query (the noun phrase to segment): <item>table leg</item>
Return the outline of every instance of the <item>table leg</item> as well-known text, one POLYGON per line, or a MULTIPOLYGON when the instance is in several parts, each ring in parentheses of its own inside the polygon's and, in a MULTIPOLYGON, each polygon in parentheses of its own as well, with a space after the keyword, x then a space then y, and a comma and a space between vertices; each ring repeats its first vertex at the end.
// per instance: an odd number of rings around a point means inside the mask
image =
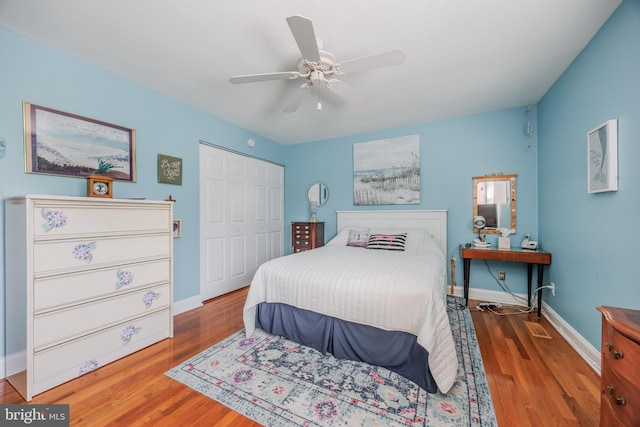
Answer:
POLYGON ((538 316, 540 319, 541 315, 542 295, 543 277, 543 273, 544 265, 542 264, 538 264, 537 281, 538 295, 537 310, 538 316))
POLYGON ((464 258, 463 261, 463 270, 464 292, 464 302, 465 306, 468 305, 469 284, 470 268, 470 263, 471 259, 469 258, 464 258))
POLYGON ((528 301, 528 307, 531 308, 532 306, 531 302, 532 290, 532 274, 533 264, 529 263, 527 263, 527 276, 528 294, 528 298, 527 303, 528 301))

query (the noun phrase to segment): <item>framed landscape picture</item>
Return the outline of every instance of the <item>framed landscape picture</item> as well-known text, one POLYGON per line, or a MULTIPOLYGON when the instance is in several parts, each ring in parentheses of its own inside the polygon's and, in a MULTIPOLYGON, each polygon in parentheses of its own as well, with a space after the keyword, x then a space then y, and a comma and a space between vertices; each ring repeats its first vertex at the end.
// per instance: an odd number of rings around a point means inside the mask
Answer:
POLYGON ((136 177, 135 154, 135 130, 25 102, 23 106, 25 138, 25 172, 78 177, 83 178, 96 173, 105 175, 116 180, 135 182, 136 177))
POLYGON ((409 135, 400 137, 357 143, 353 145, 354 175, 354 205, 386 205, 419 204, 421 195, 420 160, 420 146, 419 135, 409 135))

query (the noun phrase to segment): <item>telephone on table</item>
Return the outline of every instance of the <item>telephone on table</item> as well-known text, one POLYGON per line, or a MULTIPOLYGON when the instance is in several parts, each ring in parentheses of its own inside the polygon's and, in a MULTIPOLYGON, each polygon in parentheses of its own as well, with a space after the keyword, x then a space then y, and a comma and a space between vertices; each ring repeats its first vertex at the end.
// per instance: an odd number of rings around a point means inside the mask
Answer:
POLYGON ((529 239, 530 235, 529 234, 525 234, 525 236, 521 244, 521 249, 536 250, 537 250, 538 245, 538 241, 533 241, 529 239))

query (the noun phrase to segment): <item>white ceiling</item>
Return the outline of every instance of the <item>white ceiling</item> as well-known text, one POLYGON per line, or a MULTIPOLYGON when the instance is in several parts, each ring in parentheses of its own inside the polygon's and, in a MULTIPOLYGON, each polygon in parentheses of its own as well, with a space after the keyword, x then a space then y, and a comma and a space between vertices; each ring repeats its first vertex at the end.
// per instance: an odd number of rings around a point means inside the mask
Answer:
POLYGON ((295 0, 0 0, 0 26, 68 53, 194 107, 285 145, 420 123, 537 103, 612 13, 622 0, 405 0, 401 1, 377 0, 304 1, 295 0), (408 55, 403 65, 340 76, 342 80, 371 98, 366 105, 351 105, 333 96, 323 96, 323 111, 316 111, 316 96, 307 99, 296 113, 281 112, 302 81, 273 81, 236 85, 227 81, 232 75, 295 70, 300 53, 284 18, 298 14, 312 19, 316 36, 324 41, 324 47, 339 61, 400 48, 408 55))

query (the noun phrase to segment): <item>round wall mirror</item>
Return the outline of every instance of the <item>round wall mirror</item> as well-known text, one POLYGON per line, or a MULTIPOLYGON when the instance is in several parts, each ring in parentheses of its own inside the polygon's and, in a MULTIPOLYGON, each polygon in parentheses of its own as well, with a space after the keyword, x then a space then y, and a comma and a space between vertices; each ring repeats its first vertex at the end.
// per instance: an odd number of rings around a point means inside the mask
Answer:
POLYGON ((317 207, 323 206, 327 202, 329 195, 327 186, 321 182, 314 182, 308 187, 307 194, 307 201, 311 204, 316 204, 317 207))

